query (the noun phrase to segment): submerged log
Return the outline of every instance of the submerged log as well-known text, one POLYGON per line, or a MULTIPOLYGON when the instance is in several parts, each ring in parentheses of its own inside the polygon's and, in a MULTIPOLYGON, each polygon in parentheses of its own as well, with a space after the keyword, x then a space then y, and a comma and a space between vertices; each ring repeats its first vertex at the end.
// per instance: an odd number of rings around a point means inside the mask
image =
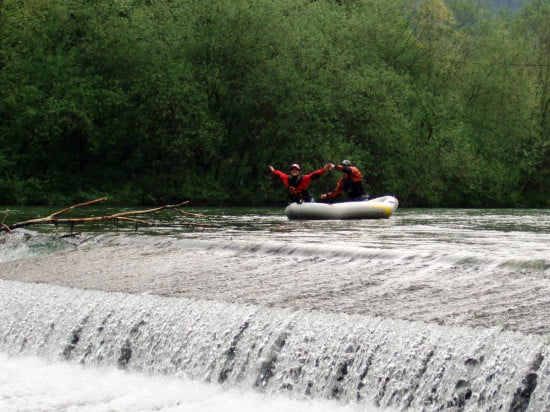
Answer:
POLYGON ((131 217, 155 213, 167 209, 172 210, 182 215, 200 217, 205 216, 195 213, 185 212, 178 209, 180 207, 191 203, 186 201, 173 205, 167 205, 145 210, 139 210, 122 212, 109 215, 88 217, 60 218, 59 216, 71 211, 76 208, 87 206, 99 203, 107 199, 106 197, 101 198, 74 205, 55 212, 45 217, 32 219, 8 225, 4 223, 0 223, 0 231, 12 232, 15 229, 38 224, 71 224, 71 229, 75 223, 85 223, 111 221, 119 222, 122 221, 135 223, 136 225, 141 224, 148 226, 159 226, 158 223, 145 220, 142 218, 131 217))

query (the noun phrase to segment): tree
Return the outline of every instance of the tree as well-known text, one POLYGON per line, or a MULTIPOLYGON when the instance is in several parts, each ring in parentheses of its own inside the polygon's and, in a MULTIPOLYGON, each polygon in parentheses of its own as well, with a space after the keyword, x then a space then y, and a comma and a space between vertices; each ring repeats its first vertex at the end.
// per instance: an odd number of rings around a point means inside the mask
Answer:
POLYGON ((547 208, 550 204, 550 90, 550 22, 547 17, 550 12, 550 5, 547 1, 535 0, 528 3, 523 9, 517 24, 517 32, 524 41, 523 68, 533 78, 533 103, 531 115, 532 126, 529 131, 528 144, 524 149, 525 162, 522 172, 522 191, 528 195, 536 199, 536 204, 547 208))

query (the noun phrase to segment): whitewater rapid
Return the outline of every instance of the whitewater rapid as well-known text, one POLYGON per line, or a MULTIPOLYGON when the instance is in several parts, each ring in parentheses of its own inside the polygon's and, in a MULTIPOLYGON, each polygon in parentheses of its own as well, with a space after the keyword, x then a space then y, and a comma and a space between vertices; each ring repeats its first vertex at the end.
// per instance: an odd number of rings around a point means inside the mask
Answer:
POLYGON ((342 312, 433 323, 443 325, 497 327, 507 330, 544 334, 550 333, 547 316, 550 305, 549 263, 540 257, 499 257, 474 250, 432 248, 428 251, 424 250, 390 248, 386 243, 377 247, 359 247, 336 243, 263 241, 246 241, 235 239, 225 241, 184 238, 113 235, 101 235, 63 251, 0 264, 0 279, 42 282, 70 287, 129 293, 143 293, 203 300, 342 312))
POLYGON ((270 396, 284 396, 296 400, 328 400, 363 410, 386 408, 418 410, 547 410, 550 404, 549 340, 550 276, 550 214, 493 213, 480 215, 448 212, 438 215, 406 213, 384 222, 335 222, 291 224, 277 215, 237 215, 214 220, 222 229, 140 235, 125 233, 87 234, 61 241, 58 236, 24 232, 0 239, 0 322, 0 351, 11 356, 31 356, 94 367, 113 367, 128 371, 251 390, 270 396))
POLYGON ((10 354, 56 358, 91 366, 115 366, 133 371, 174 376, 197 381, 253 388, 273 395, 285 393, 317 399, 337 399, 350 404, 364 400, 375 405, 438 409, 442 407, 504 409, 512 405, 514 410, 544 410, 548 393, 548 346, 544 338, 492 329, 453 328, 386 319, 326 312, 268 308, 260 306, 144 295, 113 293, 4 281, 1 286, 4 298, 0 310, 0 349, 10 354))

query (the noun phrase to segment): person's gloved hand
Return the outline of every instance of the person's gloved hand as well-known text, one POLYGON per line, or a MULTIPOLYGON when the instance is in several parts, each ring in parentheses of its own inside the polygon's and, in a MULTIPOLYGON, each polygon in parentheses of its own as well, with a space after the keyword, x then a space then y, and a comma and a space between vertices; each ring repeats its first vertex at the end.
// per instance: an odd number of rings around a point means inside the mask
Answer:
POLYGON ((321 200, 326 200, 328 196, 326 195, 328 194, 322 194, 320 197, 321 200))

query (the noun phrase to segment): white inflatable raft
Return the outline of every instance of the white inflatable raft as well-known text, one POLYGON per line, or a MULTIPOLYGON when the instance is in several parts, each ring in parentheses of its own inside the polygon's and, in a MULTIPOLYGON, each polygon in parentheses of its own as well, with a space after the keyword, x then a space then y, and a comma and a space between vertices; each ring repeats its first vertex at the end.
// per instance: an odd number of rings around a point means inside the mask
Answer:
POLYGON ((312 202, 297 204, 299 203, 293 203, 286 207, 285 212, 286 216, 290 219, 370 219, 389 218, 398 207, 398 200, 392 196, 384 196, 368 200, 360 201, 352 201, 336 203, 318 203, 312 202))

